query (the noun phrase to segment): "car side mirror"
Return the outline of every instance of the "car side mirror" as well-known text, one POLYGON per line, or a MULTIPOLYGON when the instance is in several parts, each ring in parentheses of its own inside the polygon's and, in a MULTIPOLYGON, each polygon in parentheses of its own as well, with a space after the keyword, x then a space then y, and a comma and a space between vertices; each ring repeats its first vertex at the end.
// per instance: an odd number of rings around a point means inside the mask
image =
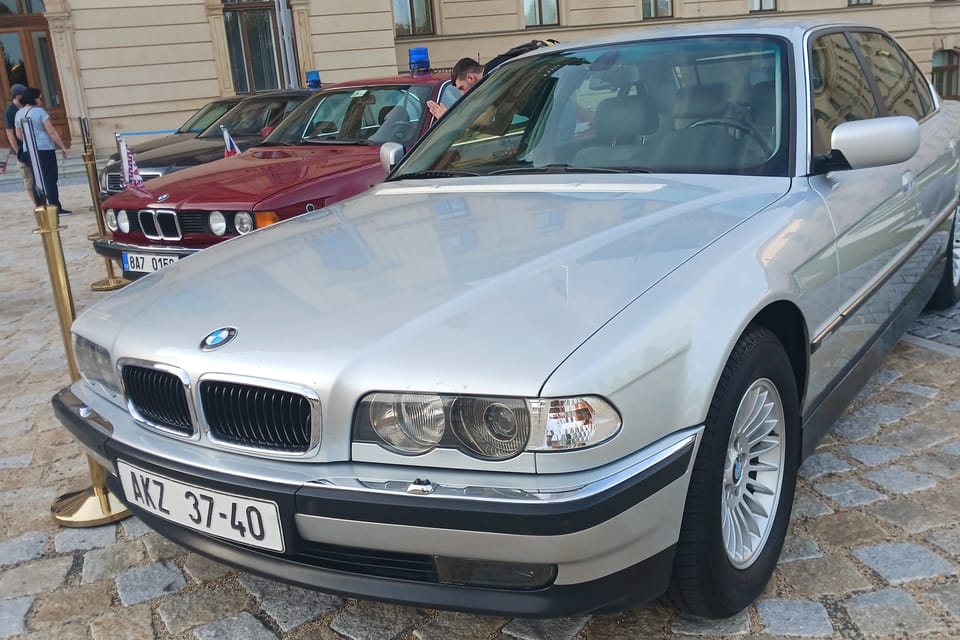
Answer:
POLYGON ((404 146, 395 142, 386 142, 380 146, 380 162, 385 171, 389 172, 397 165, 404 155, 404 146))
POLYGON ((824 173, 828 171, 859 169, 897 164, 910 159, 919 150, 920 140, 920 127, 915 119, 905 116, 890 116, 847 122, 838 125, 832 132, 830 154, 816 159, 819 170, 815 173, 824 173))
POLYGON ((275 128, 274 126, 270 125, 263 127, 260 134, 262 138, 266 138, 275 128))

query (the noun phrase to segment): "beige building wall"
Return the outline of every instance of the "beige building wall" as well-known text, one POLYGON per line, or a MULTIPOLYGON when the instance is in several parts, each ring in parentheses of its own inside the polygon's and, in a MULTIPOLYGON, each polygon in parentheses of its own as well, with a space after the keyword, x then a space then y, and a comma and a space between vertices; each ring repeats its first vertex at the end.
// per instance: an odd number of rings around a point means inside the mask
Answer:
MULTIPOLYGON (((777 11, 750 13, 748 0, 675 0, 673 18, 642 20, 642 0, 559 0, 561 25, 543 28, 525 28, 522 0, 432 0, 436 34, 428 37, 395 38, 391 0, 289 0, 301 81, 307 69, 319 70, 324 83, 396 73, 407 69, 409 47, 428 47, 433 67, 449 67, 465 55, 484 61, 515 45, 536 38, 551 37, 566 42, 607 34, 619 34, 657 24, 711 19, 732 20, 771 15, 858 21, 883 27, 895 35, 926 72, 930 71, 933 51, 960 47, 960 2, 929 0, 875 0, 871 6, 847 7, 847 0, 777 0, 777 11)), ((77 116, 88 116, 100 156, 113 151, 114 132, 149 131, 176 128, 195 110, 213 98, 234 94, 221 0, 124 0, 121 7, 111 0, 46 0, 46 11, 73 138, 79 138, 77 116)))

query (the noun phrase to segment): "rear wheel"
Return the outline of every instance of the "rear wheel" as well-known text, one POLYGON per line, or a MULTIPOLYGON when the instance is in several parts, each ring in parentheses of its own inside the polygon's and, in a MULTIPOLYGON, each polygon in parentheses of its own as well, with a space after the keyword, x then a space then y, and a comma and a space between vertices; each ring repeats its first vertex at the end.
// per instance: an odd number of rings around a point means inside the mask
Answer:
POLYGON ((960 233, 957 232, 957 228, 960 223, 960 208, 954 215, 946 253, 946 262, 941 281, 928 303, 928 308, 936 310, 946 309, 955 305, 960 299, 960 233))
POLYGON ((728 617, 743 609, 761 593, 776 566, 788 526, 793 499, 800 442, 797 387, 789 359, 775 334, 764 327, 751 326, 739 340, 723 371, 706 419, 706 426, 694 466, 675 558, 674 573, 668 597, 678 607, 704 617, 728 617))

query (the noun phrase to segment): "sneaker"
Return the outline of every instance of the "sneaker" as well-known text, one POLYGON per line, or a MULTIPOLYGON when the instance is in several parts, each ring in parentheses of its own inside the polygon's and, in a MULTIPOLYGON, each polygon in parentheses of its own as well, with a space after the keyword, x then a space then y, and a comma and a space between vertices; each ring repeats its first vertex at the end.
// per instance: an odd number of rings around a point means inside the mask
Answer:
POLYGON ((68 210, 61 208, 60 208, 58 212, 58 215, 70 215, 74 212, 72 210, 68 210))

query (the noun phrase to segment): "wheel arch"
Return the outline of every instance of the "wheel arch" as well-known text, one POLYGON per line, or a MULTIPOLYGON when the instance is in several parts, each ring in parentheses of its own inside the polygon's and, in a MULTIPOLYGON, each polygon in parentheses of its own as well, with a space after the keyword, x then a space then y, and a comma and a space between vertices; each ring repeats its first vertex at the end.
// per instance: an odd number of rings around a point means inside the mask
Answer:
POLYGON ((800 309, 790 301, 781 300, 770 303, 758 312, 749 324, 761 325, 776 334, 784 348, 790 361, 797 387, 797 395, 802 414, 803 403, 808 381, 810 354, 809 345, 809 332, 803 315, 800 309))

